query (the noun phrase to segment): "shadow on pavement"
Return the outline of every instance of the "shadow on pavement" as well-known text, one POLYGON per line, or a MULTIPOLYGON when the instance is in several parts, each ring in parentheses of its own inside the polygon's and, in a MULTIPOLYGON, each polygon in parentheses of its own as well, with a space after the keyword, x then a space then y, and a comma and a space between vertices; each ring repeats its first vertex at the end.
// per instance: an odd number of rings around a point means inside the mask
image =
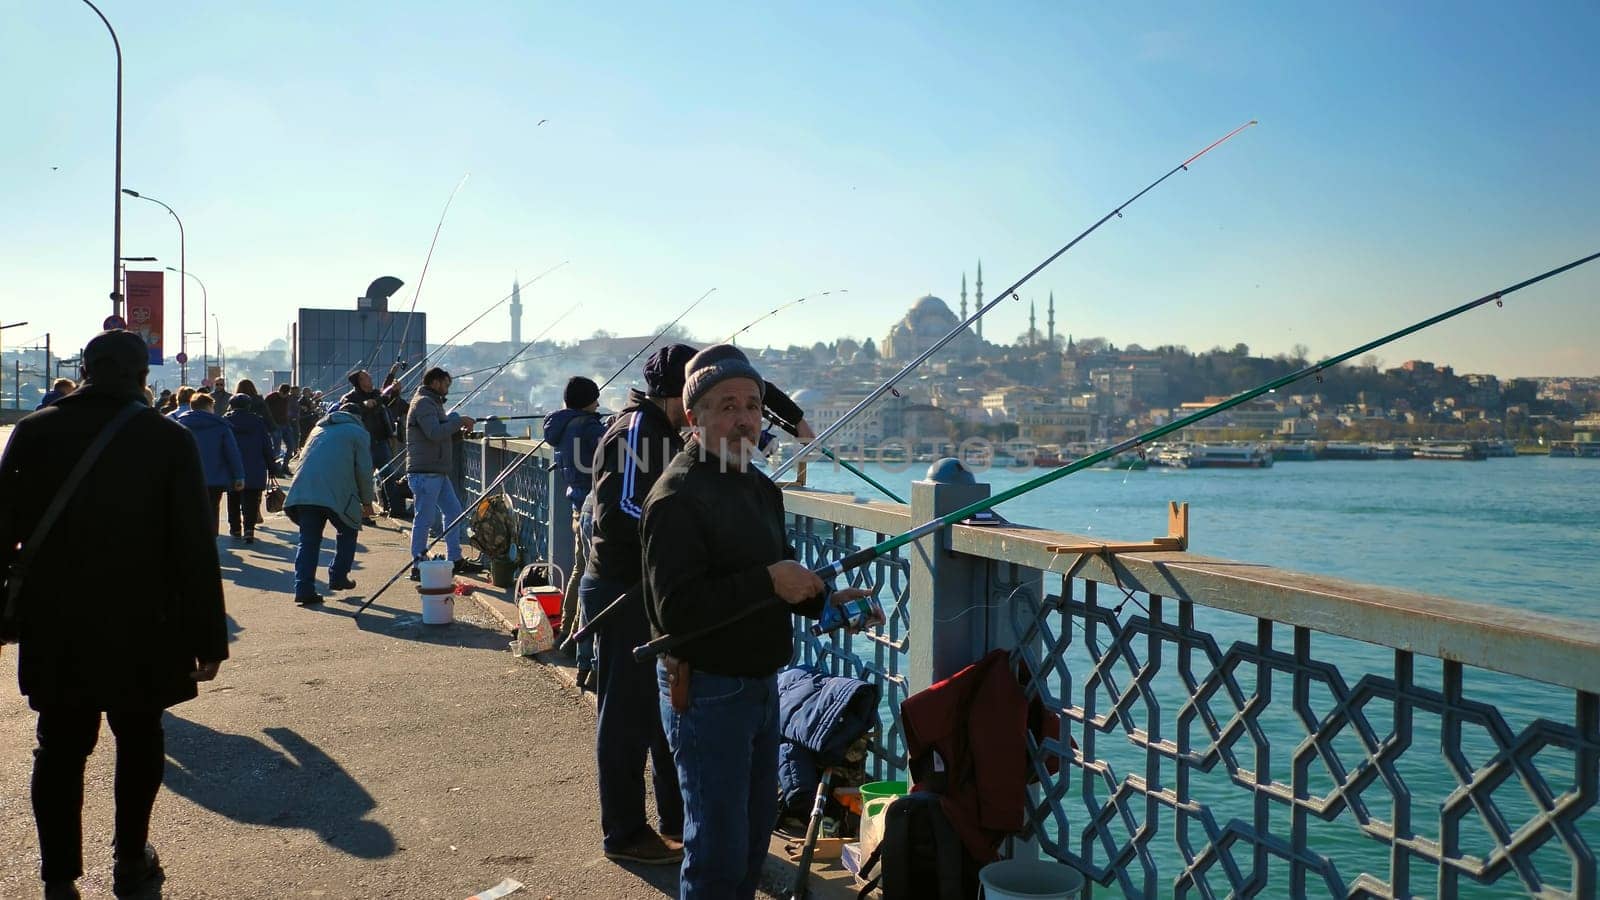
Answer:
POLYGON ((292 729, 279 727, 264 728, 262 732, 279 746, 275 748, 253 737, 223 733, 168 713, 164 718, 168 763, 164 784, 170 790, 215 813, 244 824, 311 830, 325 843, 349 855, 365 859, 381 859, 395 854, 396 840, 384 825, 364 818, 376 805, 371 795, 334 760, 292 729))

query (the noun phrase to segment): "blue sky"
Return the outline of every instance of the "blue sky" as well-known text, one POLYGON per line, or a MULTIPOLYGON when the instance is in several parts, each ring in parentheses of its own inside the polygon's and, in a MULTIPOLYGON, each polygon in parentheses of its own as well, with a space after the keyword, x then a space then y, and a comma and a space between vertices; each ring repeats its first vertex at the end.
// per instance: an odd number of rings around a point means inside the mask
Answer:
MULTIPOLYGON (((1592 3, 1145 5, 1132 12, 1087 4, 558 5, 515 2, 103 2, 126 53, 124 185, 166 200, 185 217, 189 269, 205 280, 229 345, 251 348, 286 334, 297 306, 347 306, 379 274, 406 280, 397 300, 408 305, 440 210, 456 181, 471 172, 447 218, 418 304, 441 339, 508 291, 513 278, 571 260, 524 297, 527 336, 574 302, 583 305, 551 334, 646 333, 712 286, 719 290, 685 322, 700 337, 721 337, 773 306, 814 291, 846 289, 764 322, 743 343, 782 345, 846 335, 878 338, 926 291, 957 303, 960 279, 981 256, 990 297, 1136 189, 1248 118, 1262 123, 1175 177, 1037 277, 1023 299, 1056 297, 1058 330, 1123 343, 1249 346, 1273 354, 1300 342, 1327 356, 1443 308, 1600 249, 1600 7, 1592 3)), ((112 52, 102 25, 81 3, 0 0, 0 108, 7 131, 0 156, 0 317, 71 347, 109 310, 112 52)), ((1600 374, 1600 263, 1382 351, 1387 363, 1421 357, 1500 374, 1600 374)), ((177 231, 159 206, 127 200, 122 250, 178 265, 177 231)), ((1009 302, 985 318, 986 336, 1010 338, 1026 328, 1026 303, 1009 302)), ((494 314, 467 339, 507 339, 506 316, 494 314)))

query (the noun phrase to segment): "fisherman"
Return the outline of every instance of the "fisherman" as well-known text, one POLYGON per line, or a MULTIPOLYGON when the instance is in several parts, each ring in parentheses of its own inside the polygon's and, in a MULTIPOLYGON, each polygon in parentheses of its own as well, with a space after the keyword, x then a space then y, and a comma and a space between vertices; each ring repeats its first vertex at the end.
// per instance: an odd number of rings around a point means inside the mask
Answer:
MULTIPOLYGON (((792 657, 790 612, 817 617, 828 599, 823 581, 795 560, 786 538, 781 490, 751 464, 758 452, 766 384, 741 351, 730 345, 716 345, 696 354, 685 367, 681 410, 696 433, 668 465, 643 504, 641 527, 645 604, 653 634, 690 633, 776 595, 791 605, 736 622, 714 638, 689 642, 658 664, 659 711, 675 762, 683 805, 686 842, 680 876, 680 898, 754 897, 776 817, 779 743, 777 673, 792 657)), ((864 590, 835 591, 838 602, 866 595, 864 590)), ((612 636, 601 632, 602 648, 612 636)))
MULTIPOLYGON (((375 388, 371 375, 366 369, 357 369, 346 376, 353 388, 340 399, 338 409, 353 405, 360 410, 360 416, 369 434, 371 456, 375 473, 388 465, 393 454, 389 443, 395 432, 392 408, 399 397, 399 383, 391 383, 382 393, 375 388)), ((378 493, 384 515, 391 513, 391 498, 388 492, 378 493)), ((376 525, 375 521, 365 521, 366 525, 376 525)))
MULTIPOLYGON (((572 570, 565 586, 562 610, 563 630, 570 631, 577 627, 579 587, 589 552, 581 524, 582 512, 593 485, 593 466, 595 451, 607 428, 598 412, 599 387, 593 380, 583 376, 571 376, 564 390, 563 408, 549 414, 543 421, 543 438, 554 449, 556 467, 566 484, 564 493, 571 507, 574 548, 572 570)), ((579 675, 586 678, 592 667, 591 648, 579 647, 579 675)))
MULTIPOLYGON (((165 756, 162 711, 197 696, 197 683, 214 679, 228 654, 228 634, 214 529, 215 509, 207 510, 204 475, 194 439, 173 420, 140 409, 115 432, 36 549, 19 600, 22 624, 17 667, 19 687, 38 716, 31 781, 45 898, 78 898, 75 880, 83 875, 82 822, 85 763, 97 742, 103 714, 116 738, 115 813, 111 890, 119 897, 144 896, 165 877, 158 856, 147 843, 152 809, 161 786, 165 756), (117 636, 112 641, 86 638, 86 623, 115 621, 117 636), (88 585, 116 585, 114 590, 62 590, 62 574, 88 585)), ((11 567, 70 473, 103 428, 132 403, 142 403, 149 358, 145 342, 132 331, 107 331, 91 339, 81 353, 85 387, 19 422, 0 460, 0 568, 11 567)), ((108 781, 96 774, 91 787, 105 794, 108 781)), ((22 866, 24 853, 11 851, 8 865, 22 866)))
POLYGON ((484 571, 483 565, 462 559, 459 526, 448 527, 461 516, 462 506, 449 479, 454 451, 453 443, 472 428, 473 418, 445 411, 444 402, 452 382, 451 375, 440 367, 432 367, 424 374, 423 383, 411 401, 406 420, 406 468, 408 484, 414 494, 415 504, 411 543, 413 563, 410 574, 412 580, 420 580, 420 572, 414 563, 424 558, 430 528, 443 517, 441 524, 447 549, 447 558, 453 562, 455 574, 476 574, 484 571))
MULTIPOLYGON (((642 573, 639 522, 644 500, 667 463, 685 446, 679 431, 688 424, 682 399, 686 366, 696 352, 694 348, 679 343, 656 351, 643 366, 647 391, 630 390, 628 406, 612 420, 593 459, 593 533, 587 566, 578 591, 585 618, 593 618, 625 592, 634 595, 611 614, 595 635, 595 685, 599 700, 596 748, 604 852, 611 859, 667 864, 681 859, 682 811, 670 746, 653 721, 657 712, 656 683, 651 666, 633 660, 631 649, 649 638, 649 621, 637 594, 642 573), (645 817, 643 770, 650 757, 660 830, 651 831, 645 817)), ((803 411, 775 386, 764 384, 766 403, 773 413, 810 434, 803 411)))

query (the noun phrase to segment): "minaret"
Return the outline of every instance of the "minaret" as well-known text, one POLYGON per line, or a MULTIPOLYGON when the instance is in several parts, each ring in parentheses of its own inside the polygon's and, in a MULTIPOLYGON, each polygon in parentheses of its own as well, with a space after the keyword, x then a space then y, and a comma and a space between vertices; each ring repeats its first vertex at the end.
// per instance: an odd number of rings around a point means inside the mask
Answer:
POLYGON ((1047 336, 1047 342, 1050 349, 1054 350, 1055 322, 1053 290, 1051 290, 1049 299, 1047 325, 1048 327, 1047 336))
MULTIPOLYGON (((976 295, 975 299, 976 309, 980 311, 983 309, 983 289, 981 259, 977 262, 976 285, 976 295)), ((982 320, 980 317, 976 324, 976 335, 980 342, 983 340, 983 329, 982 320)))
POLYGON ((1030 300, 1030 307, 1028 337, 1028 343, 1030 347, 1035 346, 1037 342, 1036 313, 1036 301, 1030 300))
POLYGON ((960 299, 960 320, 964 322, 968 317, 967 294, 967 283, 965 274, 963 271, 960 299))
POLYGON ((510 306, 511 326, 511 344, 521 346, 521 323, 522 307, 520 299, 520 287, 518 281, 514 280, 510 306))

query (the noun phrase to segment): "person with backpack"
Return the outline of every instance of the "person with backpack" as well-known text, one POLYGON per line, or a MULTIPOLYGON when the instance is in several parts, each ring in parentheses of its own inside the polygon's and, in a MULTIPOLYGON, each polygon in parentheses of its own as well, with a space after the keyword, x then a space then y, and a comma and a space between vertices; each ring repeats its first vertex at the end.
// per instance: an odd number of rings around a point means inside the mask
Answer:
MULTIPOLYGON (((763 421, 765 382, 742 352, 730 345, 717 345, 696 353, 683 368, 682 409, 695 434, 666 467, 644 501, 640 526, 645 607, 652 635, 690 634, 777 596, 787 603, 734 623, 713 636, 686 643, 657 664, 658 707, 676 767, 683 805, 686 840, 680 874, 680 898, 754 898, 777 814, 779 731, 777 674, 793 654, 791 613, 818 618, 830 596, 822 580, 797 561, 787 539, 781 490, 753 465, 763 421)), ((833 591, 835 603, 867 596, 865 589, 833 591)), ((610 634, 601 632, 602 661, 610 634)))
POLYGON ((243 488, 230 488, 227 494, 227 510, 230 536, 247 544, 254 544, 256 525, 262 521, 261 500, 268 483, 270 471, 274 464, 273 448, 268 425, 254 412, 247 392, 242 391, 232 396, 229 410, 223 417, 232 429, 243 464, 243 488))
MULTIPOLYGON (((566 582, 562 610, 562 626, 569 631, 578 627, 578 601, 579 587, 588 556, 588 545, 582 526, 582 513, 593 484, 594 454, 606 429, 598 410, 599 387, 592 379, 574 375, 568 381, 563 394, 564 408, 548 414, 543 423, 543 439, 554 448, 555 464, 565 483, 565 495, 571 504, 574 549, 571 572, 566 582)), ((578 649, 578 669, 582 679, 592 670, 592 642, 585 641, 578 649)))
MULTIPOLYGON (((110 888, 118 897, 146 895, 166 878, 158 856, 148 843, 152 811, 163 780, 165 757, 162 711, 197 696, 197 683, 213 680, 230 653, 221 575, 215 541, 215 508, 208 515, 202 462, 192 433, 141 404, 149 356, 144 340, 131 331, 107 331, 91 339, 81 352, 85 386, 18 423, 0 459, 0 569, 17 589, 18 686, 38 715, 31 787, 46 900, 75 900, 83 870, 82 814, 86 761, 96 745, 104 715, 116 741, 114 841, 110 888), (86 622, 116 622, 116 640, 97 640, 86 636, 86 622), (116 585, 114 590, 63 591, 59 575, 64 572, 85 584, 116 585), (54 518, 48 511, 56 500, 63 502, 54 518)), ((24 852, 11 850, 8 865, 22 866, 24 852)), ((103 793, 109 785, 97 776, 91 787, 103 793)))
POLYGON ((197 391, 190 400, 190 409, 175 416, 175 420, 190 431, 198 447, 211 503, 213 532, 217 533, 222 496, 230 490, 240 491, 245 487, 243 461, 233 429, 213 411, 214 401, 211 394, 197 391))

